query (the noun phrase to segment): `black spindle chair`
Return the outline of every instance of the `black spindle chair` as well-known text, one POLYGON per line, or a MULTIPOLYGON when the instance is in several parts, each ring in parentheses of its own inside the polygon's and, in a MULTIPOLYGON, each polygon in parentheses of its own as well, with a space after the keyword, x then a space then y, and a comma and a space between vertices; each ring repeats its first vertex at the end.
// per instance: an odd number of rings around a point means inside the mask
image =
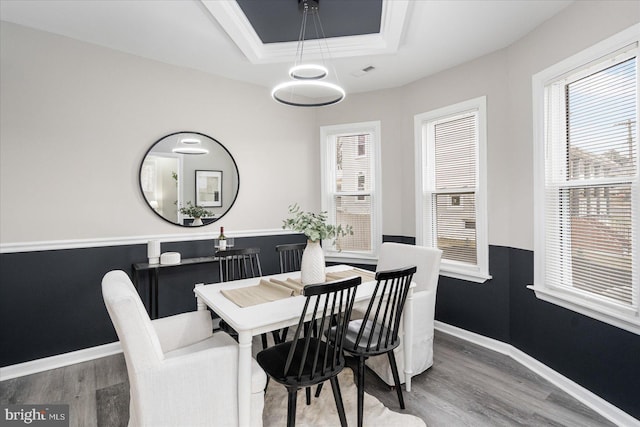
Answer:
POLYGON ((320 284, 306 285, 303 289, 303 295, 307 298, 292 340, 281 343, 259 352, 256 358, 258 363, 270 377, 288 389, 288 405, 287 426, 295 426, 297 391, 330 380, 341 425, 346 426, 346 419, 337 377, 344 367, 343 342, 354 301, 357 287, 361 282, 361 277, 354 277, 320 284), (315 324, 316 328, 311 327, 315 324))
POLYGON ((303 253, 307 243, 296 243, 294 244, 284 244, 276 246, 276 251, 279 255, 280 271, 282 273, 297 271, 300 271, 301 267, 301 262, 303 253))
POLYGON ((363 419, 365 361, 368 357, 386 353, 388 356, 401 409, 405 408, 396 362, 393 350, 400 344, 399 335, 402 314, 413 276, 418 269, 414 266, 377 272, 375 277, 377 281, 374 292, 365 311, 362 319, 350 320, 344 340, 344 351, 358 358, 357 373, 357 384, 358 396, 357 403, 358 427, 362 427, 363 419))
MULTIPOLYGON (((237 248, 235 249, 219 250, 214 254, 219 260, 219 271, 220 281, 224 282, 257 277, 262 277, 262 272, 259 255, 260 253, 260 248, 237 248)), ((220 329, 237 338, 237 332, 225 322, 220 320, 220 329)), ((267 348, 267 334, 261 334, 263 348, 267 348)), ((274 341, 277 343, 280 339, 279 335, 276 330, 273 334, 274 341)))
POLYGON ((219 258, 219 272, 221 281, 229 281, 257 277, 262 276, 262 272, 259 258, 260 248, 238 248, 236 249, 220 250, 215 253, 215 257, 219 258))
MULTIPOLYGON (((280 273, 294 272, 301 270, 301 262, 303 253, 307 243, 296 243, 292 244, 284 244, 275 246, 279 257, 280 273)), ((285 342, 288 331, 288 328, 283 328, 278 335, 278 342, 285 342)), ((274 333, 274 339, 277 337, 274 333)))

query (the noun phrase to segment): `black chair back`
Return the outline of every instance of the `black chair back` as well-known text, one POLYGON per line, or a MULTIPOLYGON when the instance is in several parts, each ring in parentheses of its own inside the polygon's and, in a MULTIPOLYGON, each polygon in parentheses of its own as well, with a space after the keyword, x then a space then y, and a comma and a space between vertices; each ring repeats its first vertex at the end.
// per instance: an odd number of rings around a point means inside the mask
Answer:
POLYGON ((368 356, 385 353, 395 348, 399 345, 398 335, 401 322, 401 317, 413 276, 418 268, 416 266, 378 272, 375 277, 377 282, 372 296, 362 319, 350 322, 346 337, 345 350, 368 356))
POLYGON ((292 340, 284 342, 268 348, 258 353, 256 359, 258 363, 270 377, 288 389, 288 426, 295 426, 296 398, 297 391, 302 388, 307 388, 307 396, 309 396, 308 387, 330 379, 341 425, 346 427, 346 419, 337 377, 345 365, 343 350, 343 341, 355 299, 357 286, 361 283, 361 277, 352 277, 331 282, 304 286, 302 295, 306 297, 304 306, 292 340))
POLYGON ((350 321, 344 340, 344 350, 358 358, 357 374, 357 417, 358 427, 363 427, 365 361, 368 357, 386 353, 390 363, 400 407, 405 408, 396 360, 393 351, 400 343, 398 336, 402 313, 408 294, 413 276, 417 270, 416 266, 377 272, 375 277, 377 282, 372 296, 362 319, 350 321))
POLYGON ((282 273, 297 271, 300 271, 301 267, 301 261, 304 250, 306 246, 306 243, 299 243, 295 244, 284 244, 276 246, 276 251, 279 255, 280 271, 282 273))
POLYGON ((361 282, 360 276, 326 283, 305 286, 303 291, 306 301, 289 350, 283 372, 285 376, 302 385, 315 384, 320 377, 325 379, 338 373, 344 365, 343 351, 343 341, 355 298, 356 288, 361 282), (327 340, 328 330, 335 339, 327 340))
POLYGON ((259 256, 260 252, 260 248, 239 248, 237 249, 221 250, 216 252, 215 256, 219 258, 219 267, 220 281, 223 282, 263 276, 259 256))
MULTIPOLYGON (((259 257, 260 248, 236 248, 238 249, 219 250, 214 255, 219 258, 219 281, 224 282, 263 276, 259 257)), ((219 320, 219 328, 233 337, 237 339, 238 333, 223 320, 219 320)), ((262 345, 264 349, 268 347, 267 334, 261 334, 262 345)), ((279 342, 281 336, 274 330, 274 342, 279 342)))

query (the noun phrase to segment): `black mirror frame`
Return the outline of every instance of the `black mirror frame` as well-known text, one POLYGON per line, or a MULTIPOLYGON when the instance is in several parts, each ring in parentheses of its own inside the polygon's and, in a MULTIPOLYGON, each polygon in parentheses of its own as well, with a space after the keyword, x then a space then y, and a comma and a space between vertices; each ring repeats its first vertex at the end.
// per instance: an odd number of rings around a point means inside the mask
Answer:
POLYGON ((225 146, 216 139, 204 133, 193 131, 178 131, 165 135, 154 142, 145 153, 140 164, 138 171, 138 181, 140 193, 144 201, 154 214, 171 224, 180 227, 188 228, 203 227, 212 224, 218 221, 228 213, 236 202, 240 189, 240 174, 239 169, 234 157, 225 146), (237 189, 229 207, 219 216, 217 216, 212 220, 202 224, 203 225, 185 225, 174 222, 166 218, 156 211, 149 203, 144 193, 141 180, 142 170, 145 160, 153 148, 162 141, 167 138, 181 133, 185 133, 197 135, 207 138, 220 145, 220 146, 229 156, 235 168, 237 175, 237 189))

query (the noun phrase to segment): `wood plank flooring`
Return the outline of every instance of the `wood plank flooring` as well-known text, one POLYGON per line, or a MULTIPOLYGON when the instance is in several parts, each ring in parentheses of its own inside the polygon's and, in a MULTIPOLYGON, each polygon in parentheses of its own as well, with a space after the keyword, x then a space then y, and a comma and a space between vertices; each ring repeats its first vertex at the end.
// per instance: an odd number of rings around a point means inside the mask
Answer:
MULTIPOLYGON (((443 333, 436 332, 434 351, 434 366, 412 380, 412 393, 405 393, 406 412, 420 417, 431 427, 471 426, 475 427, 490 426, 610 426, 614 425, 554 386, 508 357, 443 333)), ((45 404, 65 403, 70 405, 70 426, 87 427, 97 426, 102 427, 126 426, 128 419, 128 382, 123 355, 115 355, 99 359, 15 379, 0 382, 0 402, 4 404, 36 403, 45 404)), ((399 411, 396 393, 369 371, 366 380, 366 390, 392 410, 399 411)))
MULTIPOLYGON (((434 366, 424 373, 412 378, 412 393, 404 393, 406 412, 421 417, 429 427, 445 426, 514 426, 518 425, 533 426, 611 426, 615 425, 539 376, 508 357, 458 338, 436 331, 434 350, 434 366)), ((392 410, 399 410, 397 398, 375 374, 370 372, 366 379, 366 390, 392 410)))

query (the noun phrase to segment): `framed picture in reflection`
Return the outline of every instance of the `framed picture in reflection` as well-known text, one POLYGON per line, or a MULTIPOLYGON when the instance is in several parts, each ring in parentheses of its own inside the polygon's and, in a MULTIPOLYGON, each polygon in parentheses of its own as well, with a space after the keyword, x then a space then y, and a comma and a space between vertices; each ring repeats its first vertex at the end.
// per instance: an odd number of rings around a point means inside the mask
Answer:
POLYGON ((222 171, 208 170, 196 170, 195 173, 196 199, 196 205, 203 207, 222 207, 222 171))

